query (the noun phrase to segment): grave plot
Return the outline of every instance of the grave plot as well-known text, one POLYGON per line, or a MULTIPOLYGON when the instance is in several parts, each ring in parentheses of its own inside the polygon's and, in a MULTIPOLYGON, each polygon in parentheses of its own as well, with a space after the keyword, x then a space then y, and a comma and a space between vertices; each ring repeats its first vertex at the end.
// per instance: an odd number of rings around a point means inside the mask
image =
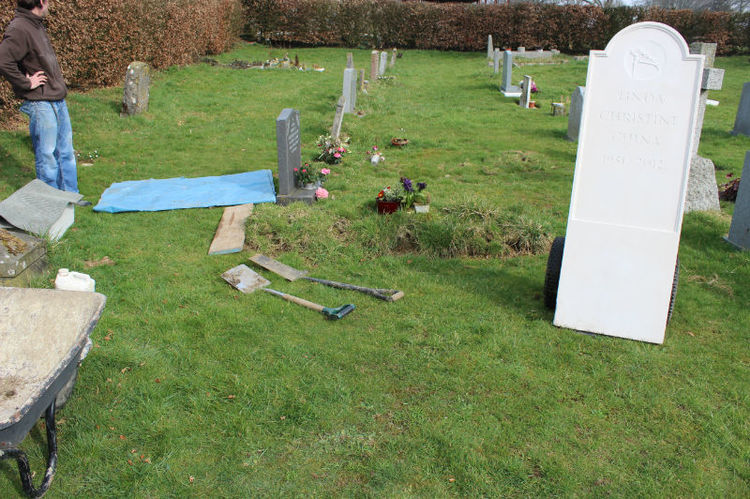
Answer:
POLYGON ((554 324, 561 327, 662 344, 670 309, 691 154, 704 59, 702 55, 691 55, 683 38, 671 27, 659 23, 648 22, 632 25, 615 35, 604 51, 591 51, 566 237, 554 245, 548 266, 548 277, 559 265, 559 285, 547 281, 548 304, 555 306, 554 324))

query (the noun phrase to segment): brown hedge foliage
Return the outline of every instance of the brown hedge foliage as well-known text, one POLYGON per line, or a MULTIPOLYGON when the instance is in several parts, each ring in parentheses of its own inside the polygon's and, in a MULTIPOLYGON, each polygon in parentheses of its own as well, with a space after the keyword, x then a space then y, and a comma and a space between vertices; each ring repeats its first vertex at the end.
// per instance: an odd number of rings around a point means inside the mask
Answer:
POLYGON ((651 20, 663 22, 676 28, 689 41, 716 41, 719 55, 747 51, 750 46, 750 13, 700 12, 638 7, 601 8, 588 6, 517 3, 509 5, 482 5, 459 3, 398 2, 391 0, 243 0, 246 8, 248 32, 262 41, 281 44, 375 47, 391 47, 476 51, 485 48, 487 35, 492 34, 496 44, 504 47, 555 48, 567 53, 584 53, 593 48, 603 49, 611 37, 621 29, 635 22, 651 20))
MULTIPOLYGON (((143 61, 158 69, 173 65, 190 63, 201 55, 219 53, 230 48, 244 27, 242 0, 56 0, 51 2, 47 28, 68 85, 72 88, 83 88, 121 84, 128 64, 135 60, 143 61)), ((9 85, 4 79, 0 77, 0 121, 12 113, 16 103, 9 85)), ((16 0, 0 0, 0 30, 4 31, 16 8, 16 0)))

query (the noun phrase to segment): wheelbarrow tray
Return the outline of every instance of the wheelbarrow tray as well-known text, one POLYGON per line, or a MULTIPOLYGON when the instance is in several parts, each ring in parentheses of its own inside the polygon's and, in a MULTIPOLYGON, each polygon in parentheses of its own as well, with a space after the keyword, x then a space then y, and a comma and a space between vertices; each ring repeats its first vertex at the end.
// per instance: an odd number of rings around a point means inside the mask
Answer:
POLYGON ((0 384, 0 450, 14 448, 19 444, 48 407, 52 404, 60 390, 75 377, 82 352, 89 334, 98 321, 107 298, 99 293, 38 289, 12 288, 0 287, 0 384))

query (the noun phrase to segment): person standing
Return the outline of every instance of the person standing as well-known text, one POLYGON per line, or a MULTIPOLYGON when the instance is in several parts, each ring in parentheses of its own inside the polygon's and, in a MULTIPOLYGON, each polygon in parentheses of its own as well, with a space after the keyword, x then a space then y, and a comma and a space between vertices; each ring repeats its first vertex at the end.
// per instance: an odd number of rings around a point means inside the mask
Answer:
MULTIPOLYGON (((0 43, 0 72, 11 84, 16 95, 25 100, 19 110, 30 117, 29 129, 34 151, 37 178, 51 186, 64 191, 78 192, 76 161, 72 138, 72 128, 65 99, 68 91, 55 53, 42 21, 48 14, 49 0, 18 0, 15 15, 9 24, 0 43)), ((87 206, 91 204, 87 201, 79 201, 78 205, 87 206)))

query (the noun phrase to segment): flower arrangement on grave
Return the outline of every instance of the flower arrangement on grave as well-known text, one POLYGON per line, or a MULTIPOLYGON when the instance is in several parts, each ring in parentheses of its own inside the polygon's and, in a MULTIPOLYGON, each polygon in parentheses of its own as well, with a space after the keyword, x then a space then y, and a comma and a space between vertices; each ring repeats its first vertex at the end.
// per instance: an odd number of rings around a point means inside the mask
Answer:
POLYGON ((385 160, 385 158, 380 152, 378 146, 374 145, 368 153, 372 165, 376 165, 380 162, 385 160))
POLYGON ((319 155, 316 159, 318 161, 322 161, 328 164, 336 164, 340 163, 344 156, 349 152, 346 146, 347 140, 335 139, 331 136, 319 136, 317 144, 321 151, 319 155))
POLYGON ((305 164, 298 168, 294 168, 294 175, 296 183, 301 187, 313 185, 318 187, 327 180, 327 177, 330 173, 330 169, 326 168, 318 169, 313 167, 308 163, 303 163, 305 164))
POLYGON ((393 213, 399 209, 403 200, 403 193, 400 186, 391 187, 390 185, 384 188, 377 194, 376 199, 377 213, 382 214, 393 213))
POLYGON ((415 190, 413 181, 406 177, 401 177, 400 182, 401 180, 402 188, 404 193, 402 197, 402 204, 405 209, 410 208, 415 205, 428 205, 431 199, 430 195, 426 190, 426 182, 418 182, 415 190))
POLYGON ((329 193, 326 189, 322 187, 318 187, 315 192, 315 197, 318 199, 326 199, 329 197, 329 193))

